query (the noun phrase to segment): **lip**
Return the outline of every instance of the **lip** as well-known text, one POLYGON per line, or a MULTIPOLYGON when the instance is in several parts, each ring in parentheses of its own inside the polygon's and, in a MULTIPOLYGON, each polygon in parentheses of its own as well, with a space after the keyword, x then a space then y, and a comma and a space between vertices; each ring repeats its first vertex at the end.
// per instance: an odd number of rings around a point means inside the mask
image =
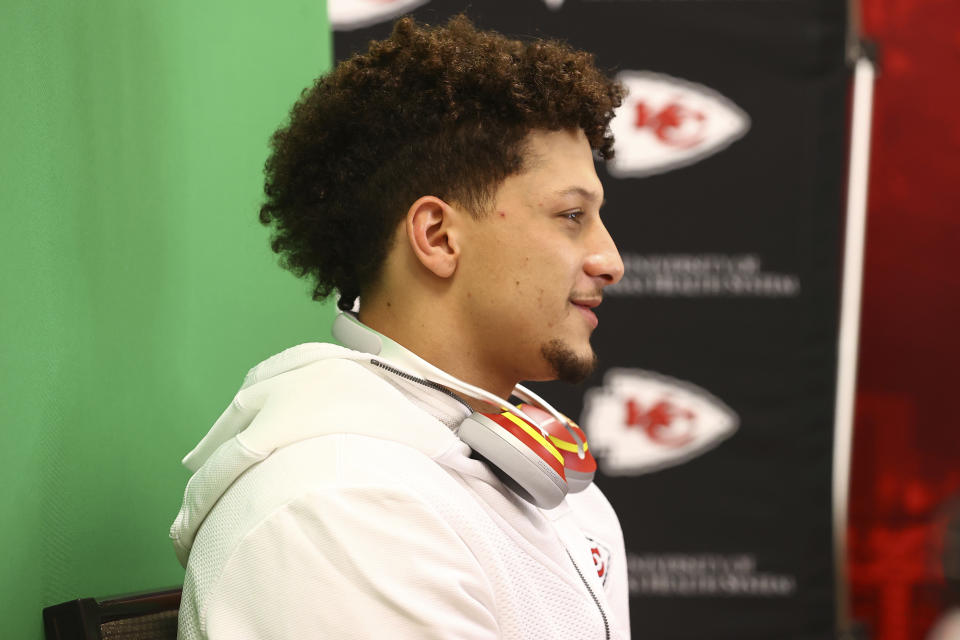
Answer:
POLYGON ((595 308, 601 304, 602 299, 598 297, 596 298, 576 299, 572 299, 571 301, 574 305, 585 307, 590 309, 595 308))
POLYGON ((581 313, 593 330, 598 326, 598 318, 592 309, 599 305, 599 300, 597 301, 571 301, 571 303, 581 313))

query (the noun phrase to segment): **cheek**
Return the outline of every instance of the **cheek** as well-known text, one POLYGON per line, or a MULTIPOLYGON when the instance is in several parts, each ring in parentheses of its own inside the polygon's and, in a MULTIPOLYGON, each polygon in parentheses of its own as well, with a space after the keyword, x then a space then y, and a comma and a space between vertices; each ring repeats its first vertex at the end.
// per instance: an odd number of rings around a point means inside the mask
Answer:
POLYGON ((561 321, 570 310, 568 303, 571 291, 570 278, 567 274, 556 270, 531 268, 510 281, 513 285, 524 308, 527 312, 539 318, 540 322, 552 327, 556 322, 561 321))
POLYGON ((554 242, 545 241, 541 229, 539 234, 527 233, 525 242, 518 242, 515 236, 497 238, 494 233, 486 241, 482 259, 471 267, 471 278, 476 286, 474 293, 481 291, 493 299, 515 303, 527 313, 536 316, 541 326, 546 322, 555 323, 568 311, 568 301, 576 280, 577 271, 566 253, 554 242))

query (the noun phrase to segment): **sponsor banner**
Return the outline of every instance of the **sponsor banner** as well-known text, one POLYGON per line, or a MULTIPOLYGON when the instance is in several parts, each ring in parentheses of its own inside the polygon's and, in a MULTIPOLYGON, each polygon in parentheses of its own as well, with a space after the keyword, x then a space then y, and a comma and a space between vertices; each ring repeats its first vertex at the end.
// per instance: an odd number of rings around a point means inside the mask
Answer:
POLYGON ((793 596, 797 587, 797 577, 787 574, 765 572, 758 569, 756 557, 750 554, 689 554, 629 553, 627 558, 630 591, 632 595, 654 597, 748 597, 779 598, 793 596))
POLYGON ((796 273, 781 273, 764 270, 762 258, 756 254, 638 254, 623 252, 624 275, 620 282, 607 288, 605 295, 643 297, 683 297, 687 298, 718 297, 788 298, 800 295, 802 282, 796 273))
MULTIPOLYGON (((783 2, 620 0, 530 0, 481 4, 450 0, 395 1, 331 0, 335 53, 341 60, 387 34, 398 12, 411 12, 420 22, 437 23, 463 11, 479 25, 510 35, 555 37, 595 53, 598 65, 616 75, 630 91, 611 124, 616 137, 616 160, 598 168, 608 201, 602 214, 624 257, 625 278, 607 291, 594 344, 602 365, 576 395, 558 382, 533 386, 583 426, 600 466, 597 481, 621 517, 628 556, 633 634, 637 638, 710 639, 828 638, 834 628, 834 594, 830 513, 832 440, 847 72, 844 62, 845 4, 827 0, 791 0, 783 2)), ((607 571, 608 551, 598 546, 594 558, 599 576, 607 571)))

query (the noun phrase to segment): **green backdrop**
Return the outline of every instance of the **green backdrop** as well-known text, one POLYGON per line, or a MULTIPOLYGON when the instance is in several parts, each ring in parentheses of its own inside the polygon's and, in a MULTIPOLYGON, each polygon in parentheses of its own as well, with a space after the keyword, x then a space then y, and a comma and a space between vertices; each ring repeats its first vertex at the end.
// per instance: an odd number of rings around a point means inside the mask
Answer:
POLYGON ((4 559, 0 580, 3 638, 41 638, 41 607, 81 596, 106 595, 179 584, 183 575, 166 536, 188 475, 178 461, 205 432, 231 398, 247 369, 265 356, 298 342, 327 339, 331 307, 310 301, 308 284, 279 269, 267 245, 267 231, 256 222, 269 134, 281 123, 300 90, 329 66, 331 44, 323 2, 284 0, 274 3, 104 0, 91 3, 33 0, 5 0, 0 21, 2 179, 0 183, 2 271, 0 444, 5 459, 0 468, 0 530, 4 559))

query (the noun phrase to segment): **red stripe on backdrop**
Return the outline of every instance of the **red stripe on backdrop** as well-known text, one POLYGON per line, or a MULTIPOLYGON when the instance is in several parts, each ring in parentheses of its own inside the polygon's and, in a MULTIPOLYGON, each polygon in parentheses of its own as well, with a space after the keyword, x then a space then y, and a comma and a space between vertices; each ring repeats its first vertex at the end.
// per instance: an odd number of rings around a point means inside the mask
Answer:
POLYGON ((960 105, 960 4, 954 0, 862 0, 864 32, 879 45, 879 75, 876 86, 856 424, 851 483, 850 569, 854 616, 867 624, 874 640, 921 639, 946 605, 942 572, 939 567, 940 513, 946 500, 960 491, 960 422, 957 410, 960 349, 960 105))

